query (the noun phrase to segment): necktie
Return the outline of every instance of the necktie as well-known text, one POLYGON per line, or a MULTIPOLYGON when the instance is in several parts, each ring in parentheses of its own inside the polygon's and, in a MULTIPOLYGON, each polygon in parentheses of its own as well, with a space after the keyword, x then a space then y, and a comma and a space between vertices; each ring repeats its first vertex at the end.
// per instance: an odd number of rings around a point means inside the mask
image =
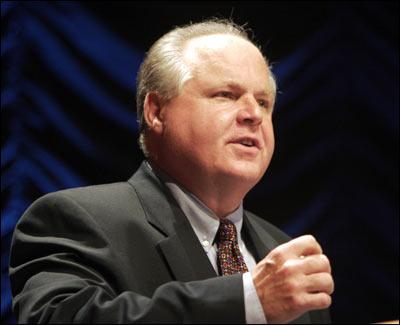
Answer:
POLYGON ((219 228, 217 234, 217 241, 218 251, 217 255, 218 265, 221 275, 231 275, 237 273, 244 273, 248 271, 247 267, 242 256, 238 245, 236 228, 234 224, 230 221, 226 219, 221 219, 219 228))

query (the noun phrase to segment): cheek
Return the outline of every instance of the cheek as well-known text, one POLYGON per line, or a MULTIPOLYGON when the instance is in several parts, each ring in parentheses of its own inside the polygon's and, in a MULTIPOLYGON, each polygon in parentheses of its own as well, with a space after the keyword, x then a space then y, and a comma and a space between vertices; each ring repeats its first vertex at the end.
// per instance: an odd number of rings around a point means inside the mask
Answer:
POLYGON ((177 115, 166 124, 165 135, 168 140, 173 146, 175 151, 190 152, 205 150, 209 147, 212 137, 211 127, 208 124, 200 115, 193 114, 181 114, 177 115))
POLYGON ((263 130, 263 135, 265 143, 268 147, 274 147, 274 131, 272 122, 269 118, 268 120, 264 121, 263 130))
POLYGON ((201 114, 197 114, 196 119, 192 123, 190 127, 192 137, 201 144, 212 146, 223 140, 226 135, 229 134, 229 126, 232 124, 228 121, 232 120, 230 114, 222 114, 216 110, 215 112, 202 112, 201 114))

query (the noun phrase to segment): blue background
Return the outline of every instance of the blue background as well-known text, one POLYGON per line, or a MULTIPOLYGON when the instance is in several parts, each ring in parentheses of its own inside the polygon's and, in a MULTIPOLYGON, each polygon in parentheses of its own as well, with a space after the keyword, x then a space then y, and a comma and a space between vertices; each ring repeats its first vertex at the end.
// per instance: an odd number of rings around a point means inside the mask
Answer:
POLYGON ((399 88, 398 24, 399 8, 397 2, 192 2, 21 2, 3 1, 1 5, 2 29, 1 43, 2 73, 1 100, 2 122, 1 163, 2 172, 1 243, 1 323, 16 322, 11 312, 11 298, 8 270, 9 249, 14 227, 24 210, 37 198, 46 193, 65 188, 125 180, 135 171, 143 158, 137 144, 138 131, 135 112, 135 77, 144 53, 155 40, 174 26, 209 17, 232 17, 239 25, 247 22, 272 64, 279 88, 274 120, 276 136, 276 152, 270 167, 263 179, 249 194, 244 206, 277 225, 293 236, 311 233, 318 239, 331 261, 336 285, 331 313, 335 323, 372 322, 399 318, 399 231, 398 190, 399 88))

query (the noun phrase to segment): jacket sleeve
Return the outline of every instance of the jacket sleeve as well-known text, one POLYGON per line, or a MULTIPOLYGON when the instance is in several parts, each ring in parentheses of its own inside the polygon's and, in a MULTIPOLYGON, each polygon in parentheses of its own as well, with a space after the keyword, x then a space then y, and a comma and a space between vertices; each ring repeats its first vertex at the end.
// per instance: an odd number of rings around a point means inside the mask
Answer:
POLYGON ((58 194, 50 194, 36 201, 25 213, 15 229, 10 258, 10 277, 13 296, 13 308, 19 323, 241 323, 245 322, 242 279, 241 275, 211 278, 206 280, 183 282, 172 281, 162 285, 149 297, 130 291, 126 291, 116 288, 110 279, 110 272, 103 260, 113 261, 115 253, 106 235, 91 216, 70 199, 58 194))

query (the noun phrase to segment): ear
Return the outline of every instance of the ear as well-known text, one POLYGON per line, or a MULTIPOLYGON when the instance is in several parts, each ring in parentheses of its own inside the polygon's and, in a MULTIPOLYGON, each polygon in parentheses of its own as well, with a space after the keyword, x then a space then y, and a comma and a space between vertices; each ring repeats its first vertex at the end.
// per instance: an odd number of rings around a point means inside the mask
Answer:
POLYGON ((160 95, 156 92, 148 92, 145 98, 144 104, 143 111, 145 122, 148 128, 154 132, 158 133, 158 134, 162 133, 163 129, 162 108, 162 100, 160 95))

